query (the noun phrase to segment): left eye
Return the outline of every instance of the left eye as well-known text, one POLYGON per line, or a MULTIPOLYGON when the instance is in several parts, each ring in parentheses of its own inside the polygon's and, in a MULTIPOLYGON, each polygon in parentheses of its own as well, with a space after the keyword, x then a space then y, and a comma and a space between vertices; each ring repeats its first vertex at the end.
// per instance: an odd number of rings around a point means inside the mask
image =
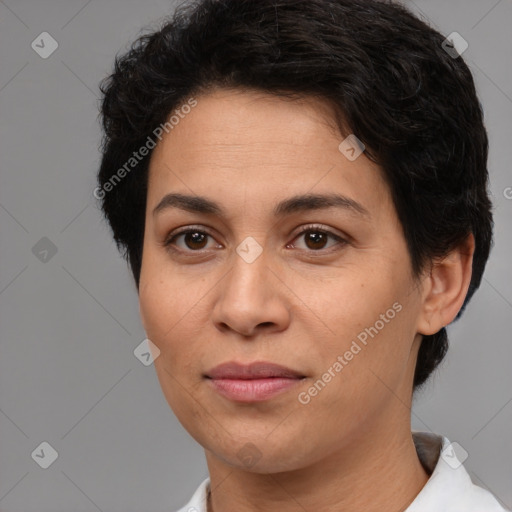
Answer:
POLYGON ((345 242, 345 240, 339 236, 329 231, 315 227, 308 227, 299 233, 294 240, 302 237, 304 240, 306 246, 306 250, 318 251, 326 249, 326 245, 329 238, 333 239, 336 243, 332 244, 331 247, 337 243, 343 245, 345 242))

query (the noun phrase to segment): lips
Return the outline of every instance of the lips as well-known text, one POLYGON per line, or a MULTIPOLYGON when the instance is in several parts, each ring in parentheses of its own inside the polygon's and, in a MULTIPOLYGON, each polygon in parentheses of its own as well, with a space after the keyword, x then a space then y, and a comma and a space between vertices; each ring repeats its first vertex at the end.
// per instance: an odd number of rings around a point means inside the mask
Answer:
POLYGON ((257 362, 247 365, 232 362, 228 362, 215 367, 206 374, 207 381, 216 392, 231 401, 248 403, 265 401, 294 388, 299 385, 305 377, 299 372, 283 366, 268 362, 257 362))
POLYGON ((280 365, 268 362, 255 362, 248 365, 245 365, 234 362, 228 362, 217 366, 211 370, 206 374, 206 378, 217 379, 248 380, 258 379, 279 378, 299 379, 305 377, 299 372, 280 365))

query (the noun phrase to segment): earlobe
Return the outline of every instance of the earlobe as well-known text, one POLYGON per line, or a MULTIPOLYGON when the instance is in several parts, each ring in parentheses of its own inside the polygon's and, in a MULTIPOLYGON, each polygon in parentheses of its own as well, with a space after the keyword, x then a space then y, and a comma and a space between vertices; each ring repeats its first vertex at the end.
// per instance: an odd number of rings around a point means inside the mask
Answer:
POLYGON ((463 304, 471 281, 473 256, 475 247, 475 242, 473 234, 469 234, 461 244, 441 259, 433 261, 429 274, 424 277, 423 309, 418 324, 418 333, 426 335, 434 334, 453 321, 463 304))

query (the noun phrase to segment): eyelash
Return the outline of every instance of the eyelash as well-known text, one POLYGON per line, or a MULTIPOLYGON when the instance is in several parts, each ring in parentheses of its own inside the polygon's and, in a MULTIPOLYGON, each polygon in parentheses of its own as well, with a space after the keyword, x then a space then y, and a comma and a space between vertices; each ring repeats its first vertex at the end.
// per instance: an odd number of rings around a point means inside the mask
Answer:
MULTIPOLYGON (((339 249, 347 244, 347 240, 329 230, 317 225, 306 225, 300 232, 295 235, 293 240, 308 232, 320 233, 334 239, 337 243, 333 247, 326 249, 312 250, 314 249, 299 249, 299 250, 315 254, 328 254, 339 249)), ((209 249, 197 250, 184 250, 175 247, 173 243, 178 236, 185 235, 191 233, 198 233, 213 237, 211 234, 198 227, 191 226, 184 229, 173 234, 165 240, 163 244, 165 248, 174 252, 184 254, 191 253, 201 254, 209 249)))

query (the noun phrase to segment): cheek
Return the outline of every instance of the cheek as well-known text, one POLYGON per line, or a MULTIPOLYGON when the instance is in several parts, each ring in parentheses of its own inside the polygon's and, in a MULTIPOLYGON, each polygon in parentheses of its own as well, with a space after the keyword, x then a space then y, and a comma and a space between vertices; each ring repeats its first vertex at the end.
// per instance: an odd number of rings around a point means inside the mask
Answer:
MULTIPOLYGON (((360 323, 351 327, 351 335, 339 339, 328 358, 329 363, 328 367, 333 367, 336 377, 332 379, 326 394, 319 399, 318 406, 336 404, 338 411, 350 411, 351 417, 350 422, 363 423, 372 415, 384 409, 385 404, 401 393, 405 377, 414 367, 414 361, 411 357, 411 348, 414 338, 414 304, 407 302, 403 300, 392 302, 383 302, 382 307, 372 311, 366 318, 362 327, 360 323), (334 361, 339 363, 336 367, 334 361)), ((333 421, 338 422, 342 420, 334 414, 333 421)))
MULTIPOLYGON (((393 305, 400 296, 400 290, 394 285, 390 286, 390 280, 385 281, 377 276, 373 277, 371 270, 360 272, 354 268, 340 273, 327 283, 322 283, 317 286, 311 286, 311 282, 304 281, 300 290, 297 286, 297 280, 294 288, 297 294, 302 300, 315 314, 319 326, 323 326, 326 335, 324 341, 315 347, 328 353, 348 350, 352 341, 360 334, 364 342, 365 329, 371 328, 377 322, 381 323, 380 316, 390 310, 389 318, 394 314, 393 305)), ((385 324, 386 329, 379 330, 389 330, 389 324, 385 324)))
POLYGON ((324 288, 322 294, 311 295, 303 302, 314 304, 312 308, 326 327, 327 335, 314 348, 321 362, 317 369, 322 380, 330 380, 329 388, 343 389, 342 395, 335 393, 329 398, 336 400, 359 401, 372 387, 385 388, 380 380, 391 385, 396 384, 401 378, 409 363, 409 354, 414 335, 414 315, 415 307, 408 283, 403 277, 388 275, 384 273, 368 271, 357 275, 355 273, 324 288))
POLYGON ((189 316, 194 314, 194 310, 200 302, 206 291, 202 289, 204 285, 201 280, 190 280, 183 276, 162 256, 157 254, 153 251, 145 249, 141 271, 139 295, 139 306, 141 319, 148 336, 161 350, 173 339, 173 334, 182 322, 188 322, 189 316))
POLYGON ((139 297, 139 303, 141 318, 148 338, 162 350, 162 344, 166 333, 171 331, 172 327, 175 322, 176 308, 175 300, 173 298, 174 294, 168 293, 163 293, 164 287, 161 282, 149 280, 145 282, 145 288, 140 290, 139 297))
MULTIPOLYGON (((194 384, 204 367, 204 354, 210 345, 205 338, 204 320, 211 305, 208 304, 207 287, 200 280, 192 282, 183 283, 175 276, 171 279, 164 280, 161 274, 158 279, 150 279, 146 281, 147 285, 145 289, 141 291, 139 298, 141 316, 147 337, 160 349, 160 355, 155 361, 155 366, 160 376, 169 380, 169 376, 165 377, 164 369, 181 382, 185 380, 190 384, 194 384)), ((168 393, 172 392, 169 387, 168 393)))

